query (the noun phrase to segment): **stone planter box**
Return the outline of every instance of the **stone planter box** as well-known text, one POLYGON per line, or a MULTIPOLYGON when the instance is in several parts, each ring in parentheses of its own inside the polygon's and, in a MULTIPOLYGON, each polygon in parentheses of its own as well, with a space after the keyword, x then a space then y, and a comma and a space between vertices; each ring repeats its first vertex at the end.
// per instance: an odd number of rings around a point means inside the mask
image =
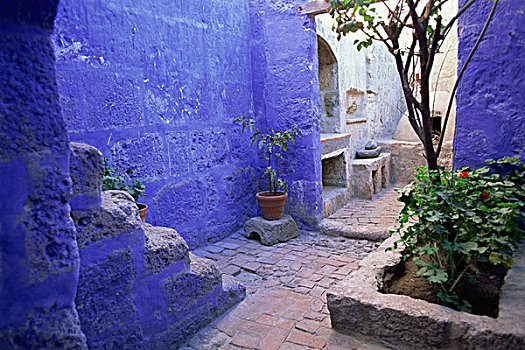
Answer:
POLYGON ((500 298, 500 310, 498 319, 459 312, 446 307, 406 296, 379 293, 385 275, 400 263, 400 251, 385 252, 385 248, 391 246, 398 237, 394 236, 385 241, 376 251, 365 258, 360 264, 360 269, 352 273, 329 290, 327 296, 332 325, 337 331, 359 337, 364 337, 369 341, 395 348, 416 349, 525 349, 525 245, 516 253, 514 266, 507 274, 500 298))

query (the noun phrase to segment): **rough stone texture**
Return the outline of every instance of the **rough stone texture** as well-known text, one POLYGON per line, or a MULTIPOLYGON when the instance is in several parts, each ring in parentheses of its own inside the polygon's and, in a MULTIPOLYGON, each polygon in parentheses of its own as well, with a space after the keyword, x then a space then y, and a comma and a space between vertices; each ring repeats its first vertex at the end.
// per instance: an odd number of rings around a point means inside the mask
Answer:
POLYGON ((382 150, 382 148, 381 147, 377 147, 374 149, 359 149, 356 153, 356 158, 363 159, 375 158, 379 156, 382 150))
POLYGON ((349 178, 348 171, 347 160, 346 162, 347 155, 345 151, 341 152, 334 152, 332 157, 323 157, 322 162, 322 169, 323 191, 326 186, 348 187, 349 178))
POLYGON ((323 158, 329 156, 329 154, 342 150, 346 150, 348 148, 351 137, 351 134, 329 133, 321 133, 321 144, 322 154, 323 158))
POLYGON ((351 161, 350 163, 352 171, 351 176, 354 195, 360 198, 368 199, 372 199, 374 194, 380 192, 382 188, 386 188, 390 186, 391 180, 391 175, 390 171, 391 167, 391 157, 390 153, 383 153, 376 158, 366 159, 356 159, 351 161))
POLYGON ((121 191, 104 191, 102 194, 102 202, 100 206, 88 208, 87 210, 72 210, 71 216, 76 226, 78 247, 81 248, 91 243, 107 239, 116 236, 123 235, 127 235, 139 229, 140 223, 140 218, 138 213, 138 209, 133 199, 128 193, 121 191))
MULTIPOLYGON (((384 276, 401 261, 401 251, 385 252, 400 236, 392 236, 381 245, 376 252, 369 255, 359 264, 360 269, 354 272, 331 288, 327 295, 328 308, 330 311, 332 326, 339 331, 349 334, 358 334, 382 341, 386 345, 410 349, 433 348, 462 349, 483 348, 522 349, 525 339, 525 326, 521 320, 513 317, 495 319, 488 317, 463 313, 435 304, 401 295, 384 294, 380 292, 384 276)), ((512 275, 508 279, 514 279, 512 275)), ((515 286, 516 282, 510 284, 515 286)))
POLYGON ((298 233, 297 225, 290 215, 283 215, 281 219, 277 220, 267 220, 261 217, 255 217, 250 219, 245 223, 244 228, 247 237, 252 237, 256 234, 260 239, 261 243, 265 245, 274 245, 280 242, 285 242, 293 238, 297 237, 298 233))
MULTIPOLYGON (((391 154, 391 172, 392 182, 399 186, 408 184, 414 181, 415 167, 428 166, 424 157, 424 150, 421 142, 411 142, 392 140, 380 140, 379 143, 385 150, 387 152, 391 154)), ((438 160, 438 164, 448 170, 452 169, 452 142, 445 142, 438 160)))
POLYGON ((74 301, 78 278, 79 256, 75 238, 75 229, 69 215, 69 201, 71 197, 71 185, 68 168, 70 154, 64 120, 61 115, 55 78, 53 50, 49 38, 58 1, 45 0, 39 1, 0 2, 0 184, 0 194, 3 199, 0 208, 0 349, 57 348, 86 349, 86 339, 80 328, 74 301))
POLYGON ((250 59, 250 10, 248 1, 198 1, 188 4, 178 1, 131 1, 103 2, 60 0, 53 37, 55 47, 57 79, 60 90, 60 99, 71 140, 91 144, 103 152, 119 172, 142 179, 147 187, 145 202, 148 206, 148 221, 155 225, 167 226, 177 230, 192 248, 223 238, 241 227, 244 218, 256 215, 254 194, 258 191, 250 173, 247 186, 234 187, 239 179, 234 179, 234 186, 221 179, 232 175, 237 170, 259 165, 255 151, 246 151, 250 141, 247 133, 241 134, 238 125, 232 125, 233 119, 244 114, 253 115, 252 63, 250 59), (185 190, 192 191, 188 198, 209 198, 218 204, 214 209, 204 206, 204 210, 187 210, 187 201, 170 200, 169 196, 179 189, 185 190), (253 205, 222 205, 234 198, 253 205), (195 215, 190 218, 181 213, 195 215))
POLYGON ((71 151, 69 166, 71 177, 76 179, 72 189, 73 195, 70 204, 73 210, 83 210, 92 207, 100 206, 101 202, 101 189, 104 172, 104 163, 101 153, 95 148, 86 144, 76 143, 71 143, 70 147, 71 151))
POLYGON ((331 215, 346 204, 351 198, 351 192, 350 188, 343 187, 329 186, 323 186, 322 199, 323 197, 323 217, 325 218, 331 215))
MULTIPOLYGON (((245 288, 235 281, 222 279, 215 263, 191 254, 185 241, 175 230, 141 223, 135 203, 128 193, 120 191, 104 191, 100 204, 72 211, 71 215, 77 225, 77 238, 80 251, 80 271, 75 300, 82 330, 86 334, 88 347, 95 349, 175 349, 200 329, 233 305, 244 298, 245 288)), ((72 171, 73 188, 78 190, 73 195, 80 198, 92 192, 93 188, 100 188, 101 155, 88 145, 73 145, 77 160, 71 164, 80 165, 84 172, 72 171), (83 186, 85 178, 94 178, 93 186, 83 186)))
MULTIPOLYGON (((500 158, 504 156, 514 156, 525 162, 525 117, 522 104, 525 99, 525 81, 523 77, 525 62, 521 57, 525 47, 525 42, 521 39, 525 36, 523 0, 500 2, 483 41, 469 65, 463 81, 463 86, 457 113, 457 148, 455 167, 466 165, 477 167, 484 166, 484 160, 488 158, 500 158)), ((493 2, 488 0, 478 2, 461 17, 458 24, 459 42, 459 65, 462 66, 475 42, 492 6, 493 2)), ((461 0, 458 5, 463 6, 465 1, 461 0)))
POLYGON ((178 262, 183 261, 185 265, 189 265, 189 258, 188 254, 189 250, 187 245, 183 238, 174 230, 166 227, 156 227, 146 223, 143 226, 146 236, 146 258, 148 271, 158 272, 160 271, 174 262, 178 262))

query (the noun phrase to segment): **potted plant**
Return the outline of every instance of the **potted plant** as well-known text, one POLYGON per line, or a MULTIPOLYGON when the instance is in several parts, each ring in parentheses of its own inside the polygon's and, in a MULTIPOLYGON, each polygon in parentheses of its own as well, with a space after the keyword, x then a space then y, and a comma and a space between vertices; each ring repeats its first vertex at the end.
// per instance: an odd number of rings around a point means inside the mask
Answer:
POLYGON ((139 179, 135 178, 127 178, 119 174, 115 174, 115 169, 108 164, 109 161, 108 158, 104 157, 105 165, 105 170, 103 178, 102 191, 113 190, 119 190, 124 191, 130 194, 134 199, 139 210, 139 214, 142 222, 145 222, 146 213, 148 208, 146 204, 137 202, 139 197, 145 198, 145 193, 146 187, 139 179))
POLYGON ((282 153, 287 151, 289 143, 295 144, 295 137, 301 137, 299 130, 293 126, 290 130, 282 131, 276 130, 272 127, 262 130, 254 127, 255 120, 246 116, 241 116, 233 121, 242 126, 243 133, 248 125, 251 135, 251 147, 257 143, 258 149, 266 154, 268 158, 268 164, 263 175, 269 175, 269 187, 268 191, 259 192, 256 195, 263 217, 267 220, 279 220, 282 216, 284 207, 287 197, 287 186, 285 180, 278 176, 277 167, 277 158, 284 159, 282 153))

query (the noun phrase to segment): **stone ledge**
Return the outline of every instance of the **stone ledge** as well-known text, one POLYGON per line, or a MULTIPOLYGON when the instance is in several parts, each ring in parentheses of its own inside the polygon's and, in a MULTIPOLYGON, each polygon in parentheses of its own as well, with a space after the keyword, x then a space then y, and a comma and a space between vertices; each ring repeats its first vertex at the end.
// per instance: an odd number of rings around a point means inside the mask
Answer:
POLYGON ((515 266, 506 277, 500 301, 500 317, 496 319, 459 312, 443 306, 401 295, 383 294, 378 291, 385 274, 399 263, 401 259, 400 251, 385 252, 386 247, 392 246, 394 241, 398 239, 397 235, 386 240, 376 251, 367 256, 360 264, 360 269, 355 271, 328 291, 327 300, 333 328, 346 334, 362 336, 388 346, 401 347, 405 349, 442 349, 522 349, 525 342, 524 304, 523 289, 519 287, 524 279, 525 253, 525 245, 521 247, 521 251, 516 253, 515 266), (507 311, 519 308, 516 312, 507 311))
POLYGON ((342 222, 324 220, 319 226, 319 232, 327 236, 338 237, 338 236, 355 239, 365 239, 371 241, 384 241, 389 235, 390 225, 379 225, 375 228, 371 229, 370 225, 361 224, 349 225, 341 223, 342 222))

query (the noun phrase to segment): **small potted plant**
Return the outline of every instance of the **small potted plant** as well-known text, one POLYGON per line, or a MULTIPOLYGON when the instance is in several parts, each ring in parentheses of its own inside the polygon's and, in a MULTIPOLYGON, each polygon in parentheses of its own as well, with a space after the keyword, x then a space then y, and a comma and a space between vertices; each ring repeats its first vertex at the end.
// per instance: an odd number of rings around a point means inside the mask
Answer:
POLYGON ((139 179, 135 178, 127 178, 119 174, 115 174, 115 169, 108 164, 109 160, 104 156, 105 166, 105 170, 103 178, 102 191, 113 190, 119 190, 124 191, 130 194, 134 199, 139 210, 139 214, 142 222, 145 222, 146 213, 148 208, 146 204, 137 202, 139 197, 145 198, 146 187, 139 179))
POLYGON ((285 180, 278 176, 277 167, 277 158, 284 159, 282 153, 287 151, 289 143, 295 144, 295 137, 301 137, 299 130, 294 126, 289 130, 281 131, 270 128, 263 130, 258 129, 254 127, 255 120, 246 116, 241 116, 233 121, 242 126, 243 133, 248 125, 251 134, 250 138, 252 147, 257 143, 258 149, 266 154, 268 158, 268 164, 263 175, 269 175, 269 190, 257 193, 256 195, 263 217, 267 220, 279 220, 282 216, 284 207, 287 197, 287 186, 285 180))

